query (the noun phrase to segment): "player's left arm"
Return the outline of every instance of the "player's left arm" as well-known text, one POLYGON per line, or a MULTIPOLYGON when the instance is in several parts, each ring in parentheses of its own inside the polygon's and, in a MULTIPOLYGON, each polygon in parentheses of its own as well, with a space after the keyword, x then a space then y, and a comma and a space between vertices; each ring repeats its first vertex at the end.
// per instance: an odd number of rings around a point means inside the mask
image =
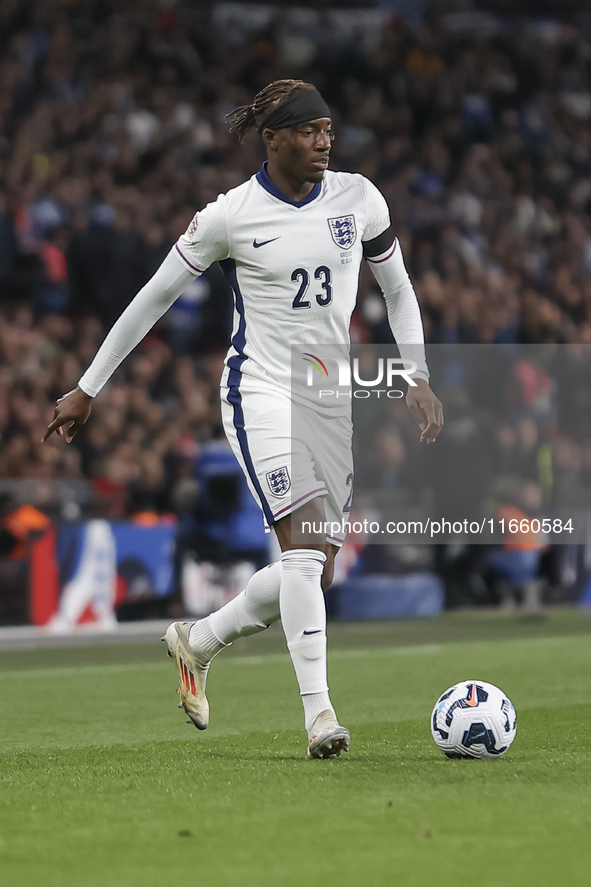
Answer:
POLYGON ((406 401, 421 430, 420 440, 430 443, 435 441, 444 424, 443 406, 429 386, 429 372, 425 356, 423 324, 417 297, 404 264, 400 245, 391 228, 387 203, 378 190, 366 179, 367 192, 367 222, 362 240, 364 255, 383 293, 386 303, 390 327, 403 359, 415 362, 418 369, 411 374, 415 385, 409 385, 406 401))

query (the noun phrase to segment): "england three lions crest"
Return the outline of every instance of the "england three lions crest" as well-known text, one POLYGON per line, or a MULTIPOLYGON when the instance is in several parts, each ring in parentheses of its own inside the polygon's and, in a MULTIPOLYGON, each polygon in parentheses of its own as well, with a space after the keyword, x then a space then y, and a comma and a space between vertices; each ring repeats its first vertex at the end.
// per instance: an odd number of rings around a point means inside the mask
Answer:
POLYGON ((348 249, 352 248, 356 241, 357 234, 354 214, 328 219, 328 222, 332 237, 337 246, 343 249, 348 249))
POLYGON ((283 496, 290 490, 291 482, 288 470, 286 466, 284 466, 273 471, 267 473, 266 476, 271 493, 279 497, 283 496))

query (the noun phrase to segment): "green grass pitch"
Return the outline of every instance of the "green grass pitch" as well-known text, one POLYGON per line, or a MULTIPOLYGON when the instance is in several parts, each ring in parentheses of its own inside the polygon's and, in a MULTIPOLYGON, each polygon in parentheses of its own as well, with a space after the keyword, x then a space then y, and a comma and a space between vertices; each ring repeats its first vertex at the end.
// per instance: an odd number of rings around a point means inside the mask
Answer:
POLYGON ((8 887, 147 887, 178 884, 287 887, 318 884, 419 887, 473 884, 482 887, 574 887, 591 884, 591 620, 577 611, 561 611, 537 618, 482 614, 450 614, 433 620, 380 624, 331 626, 329 666, 332 693, 341 721, 352 730, 351 754, 335 761, 308 761, 295 678, 278 629, 236 644, 214 662, 208 682, 213 724, 204 734, 187 725, 176 705, 176 673, 161 644, 89 647, 0 654, 0 881, 8 887), (428 718, 437 696, 456 680, 480 678, 500 685, 513 701, 518 713, 518 737, 508 753, 497 761, 448 761, 432 743, 428 718))

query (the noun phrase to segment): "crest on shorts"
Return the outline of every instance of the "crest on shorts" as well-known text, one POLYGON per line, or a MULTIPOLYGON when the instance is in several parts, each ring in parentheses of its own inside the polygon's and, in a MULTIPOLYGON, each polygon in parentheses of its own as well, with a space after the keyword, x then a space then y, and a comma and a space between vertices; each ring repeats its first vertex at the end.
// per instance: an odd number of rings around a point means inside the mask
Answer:
POLYGON ((280 468, 266 473, 267 480, 271 493, 279 497, 284 496, 289 490, 291 486, 291 482, 288 470, 286 466, 280 468))
POLYGON ((343 249, 350 249, 355 243, 357 235, 355 219, 353 214, 336 218, 331 218, 327 220, 330 228, 332 237, 337 246, 343 249))
POLYGON ((194 217, 189 226, 186 233, 187 238, 192 242, 198 227, 198 212, 194 217))

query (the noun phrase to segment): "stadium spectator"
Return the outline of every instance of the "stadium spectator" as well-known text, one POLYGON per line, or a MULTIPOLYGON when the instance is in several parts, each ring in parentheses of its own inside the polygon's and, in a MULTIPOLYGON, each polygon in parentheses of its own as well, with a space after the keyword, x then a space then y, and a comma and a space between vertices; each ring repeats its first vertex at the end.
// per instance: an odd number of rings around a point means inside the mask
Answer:
MULTIPOLYGON (((411 28, 382 8, 379 28, 328 10, 298 20, 281 7, 262 7, 258 18, 215 3, 208 14, 180 5, 165 12, 140 4, 11 0, 0 7, 0 475, 5 478, 92 479, 101 513, 121 517, 141 501, 160 512, 170 511, 174 482, 191 475, 199 446, 216 436, 219 425, 216 388, 230 324, 229 292, 215 268, 185 295, 98 400, 86 432, 70 447, 37 444, 56 396, 75 385, 111 323, 150 275, 199 207, 252 175, 263 159, 256 138, 240 149, 228 132, 224 114, 274 77, 296 76, 318 83, 335 112, 334 167, 366 173, 384 192, 420 299, 429 341, 447 343, 568 343, 575 372, 585 357, 575 348, 591 342, 591 69, 591 19, 583 14, 577 24, 503 19, 485 33, 446 29, 446 19, 411 28)), ((561 383, 561 403, 553 403, 540 372, 528 424, 511 431, 511 416, 495 416, 501 464, 540 483, 545 502, 556 486, 572 490, 589 468, 590 415, 584 391, 561 383)), ((372 276, 363 272, 352 337, 359 342, 385 342, 390 333, 372 276)), ((390 485, 403 470, 404 429, 388 470, 390 485)), ((532 368, 521 365, 516 376, 525 399, 531 396, 532 368)))

